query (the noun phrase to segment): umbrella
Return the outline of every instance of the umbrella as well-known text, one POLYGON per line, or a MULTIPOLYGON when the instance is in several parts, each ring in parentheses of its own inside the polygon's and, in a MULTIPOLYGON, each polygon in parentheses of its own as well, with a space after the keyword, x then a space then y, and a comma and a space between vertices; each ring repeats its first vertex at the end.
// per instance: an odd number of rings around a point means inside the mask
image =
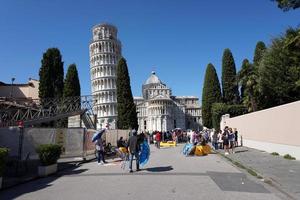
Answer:
POLYGON ((94 134, 92 138, 92 142, 94 142, 100 138, 101 138, 106 129, 104 128, 105 129, 101 129, 95 133, 94 134))

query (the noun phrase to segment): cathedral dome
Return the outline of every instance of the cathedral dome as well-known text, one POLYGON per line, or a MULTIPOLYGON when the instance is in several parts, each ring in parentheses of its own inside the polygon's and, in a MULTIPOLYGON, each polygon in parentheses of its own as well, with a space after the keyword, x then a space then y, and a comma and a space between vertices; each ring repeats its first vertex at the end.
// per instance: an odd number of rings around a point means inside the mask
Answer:
POLYGON ((156 75, 154 71, 152 71, 152 73, 150 77, 149 77, 145 83, 145 85, 150 84, 161 84, 161 81, 160 80, 156 75))

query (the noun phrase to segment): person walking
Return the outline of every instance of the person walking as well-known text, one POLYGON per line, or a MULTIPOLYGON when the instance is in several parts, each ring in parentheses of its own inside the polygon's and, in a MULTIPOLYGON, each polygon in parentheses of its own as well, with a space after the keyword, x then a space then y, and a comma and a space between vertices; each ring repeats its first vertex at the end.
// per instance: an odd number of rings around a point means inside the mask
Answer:
POLYGON ((223 154, 228 155, 229 153, 229 144, 228 133, 229 135, 228 127, 226 126, 223 132, 222 136, 224 151, 225 153, 223 154))
POLYGON ((160 132, 157 131, 156 136, 155 134, 156 145, 158 149, 160 148, 161 136, 160 132))
POLYGON ((97 154, 97 161, 98 165, 104 165, 102 164, 106 163, 104 156, 104 149, 103 140, 100 138, 96 140, 96 145, 95 143, 97 154))
POLYGON ((232 130, 232 128, 229 128, 228 131, 228 135, 229 145, 229 149, 231 149, 231 153, 235 153, 234 148, 235 136, 232 130))
POLYGON ((127 146, 130 156, 130 166, 129 164, 130 173, 134 172, 133 171, 132 168, 132 165, 134 157, 135 157, 136 161, 136 171, 140 171, 139 166, 139 144, 136 130, 133 129, 132 131, 132 135, 130 137, 128 141, 127 146))

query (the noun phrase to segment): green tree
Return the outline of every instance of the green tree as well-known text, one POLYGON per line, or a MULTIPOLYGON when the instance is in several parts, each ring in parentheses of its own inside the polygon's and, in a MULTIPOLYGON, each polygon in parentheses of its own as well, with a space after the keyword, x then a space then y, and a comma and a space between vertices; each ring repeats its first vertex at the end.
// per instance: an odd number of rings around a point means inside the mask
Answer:
POLYGON ((257 42, 254 53, 253 62, 253 72, 251 73, 251 77, 249 77, 248 85, 249 91, 247 98, 251 105, 251 109, 249 109, 250 113, 252 111, 256 111, 263 108, 263 101, 264 103, 263 97, 259 89, 258 82, 259 78, 260 80, 259 73, 259 69, 260 63, 267 49, 265 43, 261 41, 260 41, 258 42, 257 42))
POLYGON ((118 114, 117 121, 117 127, 120 129, 124 129, 133 128, 137 130, 138 128, 138 122, 137 118, 136 105, 134 104, 130 83, 130 78, 129 76, 127 64, 125 59, 121 58, 118 63, 117 68, 117 77, 116 81, 117 91, 117 110, 118 114))
POLYGON ((212 116, 213 126, 217 131, 220 130, 220 125, 221 117, 226 114, 228 114, 231 116, 229 117, 234 117, 245 114, 247 113, 247 109, 245 106, 241 105, 230 105, 222 103, 214 103, 212 106, 212 116))
POLYGON ((239 102, 239 97, 238 84, 236 72, 236 68, 233 56, 230 50, 229 49, 225 49, 223 54, 222 61, 222 89, 223 99, 224 103, 229 104, 238 104, 239 102))
POLYGON ((247 107, 249 112, 258 110, 257 109, 257 103, 254 94, 257 89, 257 77, 253 66, 249 61, 248 59, 244 59, 242 65, 241 69, 238 74, 239 81, 241 88, 241 98, 243 105, 247 107))
POLYGON ((265 54, 260 64, 259 71, 259 86, 262 94, 263 100, 262 108, 267 108, 291 102, 296 101, 300 99, 300 56, 299 49, 300 51, 299 29, 288 29, 285 35, 274 39, 270 48, 265 54))
POLYGON ((49 48, 43 55, 43 57, 41 61, 41 67, 39 73, 40 78, 39 89, 39 96, 41 99, 45 98, 62 97, 63 95, 63 86, 64 75, 62 57, 58 48, 49 48))
POLYGON ((291 9, 296 9, 300 7, 300 0, 273 0, 271 1, 276 1, 278 5, 279 8, 285 11, 287 11, 291 9))
POLYGON ((80 96, 80 85, 77 68, 76 69, 76 64, 71 64, 68 68, 64 84, 64 97, 69 97, 80 96))
POLYGON ((212 104, 215 103, 221 102, 222 97, 221 96, 221 92, 219 80, 214 66, 210 63, 207 66, 205 76, 202 95, 202 110, 203 124, 205 127, 212 128, 212 115, 211 111, 212 107, 212 104))
MULTIPOLYGON (((63 100, 63 104, 68 104, 68 106, 72 105, 74 107, 79 108, 81 104, 81 98, 78 96, 81 96, 80 91, 80 83, 77 69, 76 64, 70 64, 68 68, 64 84, 64 89, 63 94, 64 98, 63 100), (67 97, 78 97, 76 98, 69 98, 67 97)), ((67 117, 66 119, 59 120, 59 122, 56 124, 60 127, 67 127, 68 121, 67 117)))
POLYGON ((261 59, 262 59, 265 52, 267 48, 266 47, 265 43, 261 41, 257 42, 255 49, 253 61, 254 66, 257 67, 259 66, 261 59))

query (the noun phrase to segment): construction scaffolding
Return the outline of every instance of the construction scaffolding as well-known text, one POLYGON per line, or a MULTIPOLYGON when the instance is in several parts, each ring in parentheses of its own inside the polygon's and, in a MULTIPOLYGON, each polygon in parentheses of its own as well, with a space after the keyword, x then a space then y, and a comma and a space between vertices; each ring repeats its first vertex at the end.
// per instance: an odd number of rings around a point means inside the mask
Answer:
POLYGON ((36 99, 26 99, 4 98, 0 98, 0 127, 4 127, 17 126, 21 122, 26 127, 57 120, 66 118, 77 115, 80 115, 86 127, 87 128, 96 129, 96 120, 91 119, 91 116, 95 116, 93 109, 93 105, 95 105, 97 100, 93 96, 89 95, 87 96, 82 96, 70 97, 58 98, 36 99))

